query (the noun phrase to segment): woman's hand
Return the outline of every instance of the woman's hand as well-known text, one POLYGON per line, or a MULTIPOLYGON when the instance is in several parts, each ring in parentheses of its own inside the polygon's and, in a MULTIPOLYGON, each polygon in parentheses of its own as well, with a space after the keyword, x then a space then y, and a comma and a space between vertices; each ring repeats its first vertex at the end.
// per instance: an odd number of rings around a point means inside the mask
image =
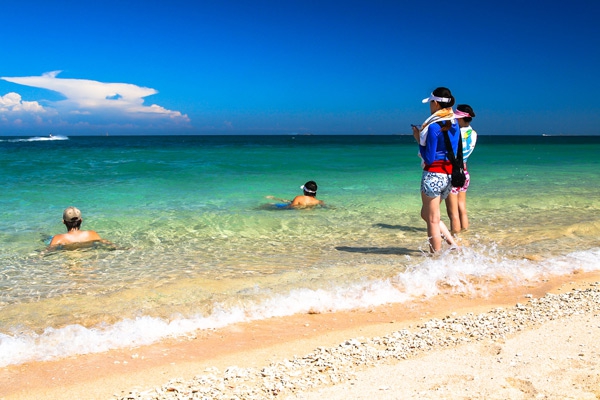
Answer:
POLYGON ((413 136, 418 143, 420 142, 420 131, 418 126, 416 125, 410 125, 412 126, 413 136))

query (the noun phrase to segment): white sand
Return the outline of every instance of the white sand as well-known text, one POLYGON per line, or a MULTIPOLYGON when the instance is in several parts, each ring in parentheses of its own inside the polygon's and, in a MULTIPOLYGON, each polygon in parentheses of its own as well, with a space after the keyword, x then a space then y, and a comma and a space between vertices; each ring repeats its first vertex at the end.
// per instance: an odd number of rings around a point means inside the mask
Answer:
POLYGON ((310 400, 375 399, 591 399, 600 399, 600 315, 584 315, 548 322, 538 328, 525 331, 503 342, 491 342, 466 345, 446 350, 435 351, 421 357, 368 369, 358 374, 356 379, 346 383, 292 396, 289 398, 310 400))
MULTIPOLYGON (((301 315, 232 326, 222 330, 200 333, 196 340, 165 342, 141 348, 127 349, 42 363, 35 363, 0 368, 0 399, 109 399, 125 395, 132 390, 145 391, 163 385, 173 378, 189 379, 204 372, 209 366, 223 370, 229 366, 260 368, 270 363, 308 354, 318 347, 335 346, 349 338, 384 336, 392 332, 451 314, 481 313, 499 307, 513 307, 517 302, 526 303, 525 293, 540 297, 547 293, 564 293, 577 288, 583 289, 600 280, 600 274, 579 274, 521 288, 513 288, 488 299, 474 299, 442 296, 423 303, 388 305, 374 309, 331 314, 301 315)), ((386 362, 359 371, 353 380, 296 394, 284 393, 291 399, 400 399, 408 398, 430 399, 600 399, 600 317, 597 312, 588 312, 537 325, 498 341, 488 339, 448 349, 436 348, 419 356, 402 361, 386 362)))

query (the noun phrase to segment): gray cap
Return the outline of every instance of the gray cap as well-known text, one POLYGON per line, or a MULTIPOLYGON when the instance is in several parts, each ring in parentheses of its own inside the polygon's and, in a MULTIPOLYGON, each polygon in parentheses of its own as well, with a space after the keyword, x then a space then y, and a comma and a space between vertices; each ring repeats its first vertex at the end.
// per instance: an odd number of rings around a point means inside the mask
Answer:
POLYGON ((81 220, 81 214, 80 210, 75 207, 71 206, 67 208, 66 208, 63 213, 63 220, 66 221, 73 222, 81 220))

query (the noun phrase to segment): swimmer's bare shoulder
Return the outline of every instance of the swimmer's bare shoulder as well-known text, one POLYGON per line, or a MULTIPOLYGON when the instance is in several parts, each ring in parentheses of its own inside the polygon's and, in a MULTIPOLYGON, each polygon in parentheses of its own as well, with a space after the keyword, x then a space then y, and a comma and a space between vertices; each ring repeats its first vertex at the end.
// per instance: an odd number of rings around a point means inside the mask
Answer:
POLYGON ((295 197, 291 204, 292 207, 310 207, 320 205, 324 205, 324 202, 313 197, 309 196, 300 195, 295 197))
POLYGON ((103 240, 96 231, 88 230, 86 231, 81 231, 67 232, 69 233, 55 235, 52 239, 50 246, 64 245, 68 244, 88 242, 101 241, 103 240))
POLYGON ((120 247, 108 240, 101 238, 97 232, 93 231, 78 231, 78 233, 71 232, 64 234, 55 235, 46 249, 42 252, 42 256, 48 252, 52 252, 58 250, 73 250, 92 247, 99 245, 112 250, 116 250, 120 247))

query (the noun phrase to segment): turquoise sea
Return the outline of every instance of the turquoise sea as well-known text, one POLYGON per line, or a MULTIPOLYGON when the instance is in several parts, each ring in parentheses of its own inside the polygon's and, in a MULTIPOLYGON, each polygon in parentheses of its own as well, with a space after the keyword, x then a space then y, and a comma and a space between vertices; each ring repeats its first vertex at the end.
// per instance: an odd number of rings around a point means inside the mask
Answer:
POLYGON ((534 285, 550 276, 600 270, 600 136, 481 136, 468 164, 472 182, 467 196, 471 229, 460 236, 461 251, 445 249, 439 257, 428 256, 425 224, 420 218, 420 162, 413 136, 297 136, 195 136, 0 138, 0 332, 0 366, 4 366, 151 343, 164 338, 188 335, 199 329, 213 329, 234 323, 299 313, 335 311, 424 298, 450 291, 475 297, 488 295, 500 286, 534 285), (66 231, 61 222, 63 209, 71 205, 82 209, 84 229, 92 229, 118 246, 117 250, 102 246, 69 251, 45 251, 50 236, 66 231), (301 193, 300 185, 314 179, 327 206, 309 210, 278 209, 266 195, 290 199, 301 193))

